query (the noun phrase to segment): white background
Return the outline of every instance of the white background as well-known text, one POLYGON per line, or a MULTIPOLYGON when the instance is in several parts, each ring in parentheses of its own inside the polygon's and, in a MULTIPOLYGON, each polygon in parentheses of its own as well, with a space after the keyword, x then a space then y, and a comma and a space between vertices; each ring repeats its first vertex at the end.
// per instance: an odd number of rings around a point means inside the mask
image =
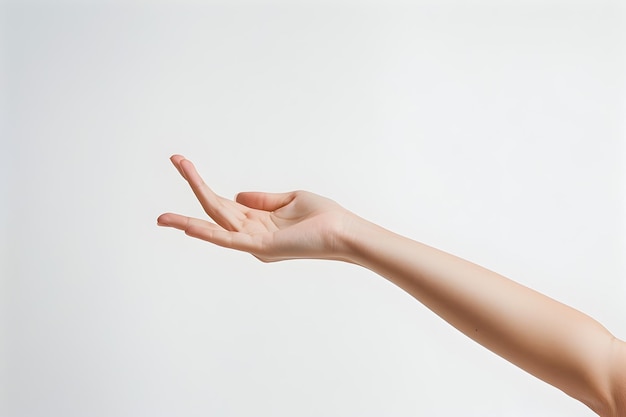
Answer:
POLYGON ((189 156, 216 191, 229 197, 242 190, 281 191, 307 189, 329 197, 383 226, 486 266, 591 314, 619 337, 626 338, 625 189, 626 98, 625 17, 622 1, 458 1, 412 3, 370 2, 245 3, 159 2, 77 3, 11 2, 1 6, 1 252, 0 416, 591 416, 587 408, 468 340, 389 282, 355 266, 329 262, 299 261, 263 265, 247 254, 228 251, 156 226, 156 217, 166 210, 201 216, 201 208, 167 159, 173 152, 189 156))

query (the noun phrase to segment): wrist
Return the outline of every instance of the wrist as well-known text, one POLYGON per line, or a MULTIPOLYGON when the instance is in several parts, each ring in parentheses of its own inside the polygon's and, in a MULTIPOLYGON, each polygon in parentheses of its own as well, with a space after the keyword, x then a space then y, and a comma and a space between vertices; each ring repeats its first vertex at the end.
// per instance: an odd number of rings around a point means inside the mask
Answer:
POLYGON ((379 226, 352 213, 348 213, 338 234, 337 241, 337 252, 343 261, 369 268, 368 261, 372 262, 368 257, 369 249, 376 240, 381 238, 381 234, 387 231, 379 226))

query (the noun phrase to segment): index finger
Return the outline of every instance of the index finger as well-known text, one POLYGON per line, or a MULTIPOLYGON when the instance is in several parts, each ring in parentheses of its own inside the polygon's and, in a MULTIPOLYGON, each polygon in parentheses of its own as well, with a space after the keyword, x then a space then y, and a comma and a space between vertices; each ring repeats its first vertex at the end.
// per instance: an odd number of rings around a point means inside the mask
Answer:
POLYGON ((175 154, 170 157, 170 160, 182 177, 186 179, 184 174, 180 166, 180 162, 185 159, 185 157, 181 155, 175 154))
POLYGON ((222 200, 204 181, 195 168, 192 162, 179 155, 174 155, 171 159, 173 163, 189 184, 204 210, 217 224, 228 230, 238 230, 241 223, 241 217, 243 214, 235 211, 223 204, 222 200))

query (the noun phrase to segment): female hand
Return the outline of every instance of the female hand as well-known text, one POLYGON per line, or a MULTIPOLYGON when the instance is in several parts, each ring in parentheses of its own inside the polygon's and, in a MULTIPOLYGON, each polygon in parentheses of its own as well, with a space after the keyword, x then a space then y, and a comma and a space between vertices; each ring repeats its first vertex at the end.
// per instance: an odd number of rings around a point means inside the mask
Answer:
POLYGON ((180 155, 174 155, 170 159, 183 177, 189 184, 207 214, 215 223, 209 221, 171 213, 162 214, 158 219, 158 225, 172 227, 184 231, 188 235, 222 246, 248 252, 264 262, 298 258, 334 259, 347 261, 347 250, 342 242, 341 237, 347 226, 355 216, 333 201, 309 192, 299 191, 284 193, 272 193, 250 192, 239 193, 234 201, 216 195, 205 183, 191 162, 180 155))

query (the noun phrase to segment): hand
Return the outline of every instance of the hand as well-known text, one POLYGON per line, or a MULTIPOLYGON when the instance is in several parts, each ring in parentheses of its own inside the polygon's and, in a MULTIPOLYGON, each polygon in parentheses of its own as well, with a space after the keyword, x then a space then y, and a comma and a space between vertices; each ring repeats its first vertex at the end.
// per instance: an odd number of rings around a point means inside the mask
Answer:
POLYGON ((235 201, 218 196, 206 185, 191 162, 180 155, 174 155, 170 159, 183 177, 189 184, 207 214, 215 223, 204 220, 171 213, 162 214, 157 220, 158 225, 172 227, 184 231, 188 235, 225 247, 248 252, 264 262, 269 262, 287 259, 304 258, 347 260, 346 249, 341 239, 343 231, 354 215, 333 201, 309 192, 299 191, 284 193, 272 193, 246 192, 238 194, 235 201))

